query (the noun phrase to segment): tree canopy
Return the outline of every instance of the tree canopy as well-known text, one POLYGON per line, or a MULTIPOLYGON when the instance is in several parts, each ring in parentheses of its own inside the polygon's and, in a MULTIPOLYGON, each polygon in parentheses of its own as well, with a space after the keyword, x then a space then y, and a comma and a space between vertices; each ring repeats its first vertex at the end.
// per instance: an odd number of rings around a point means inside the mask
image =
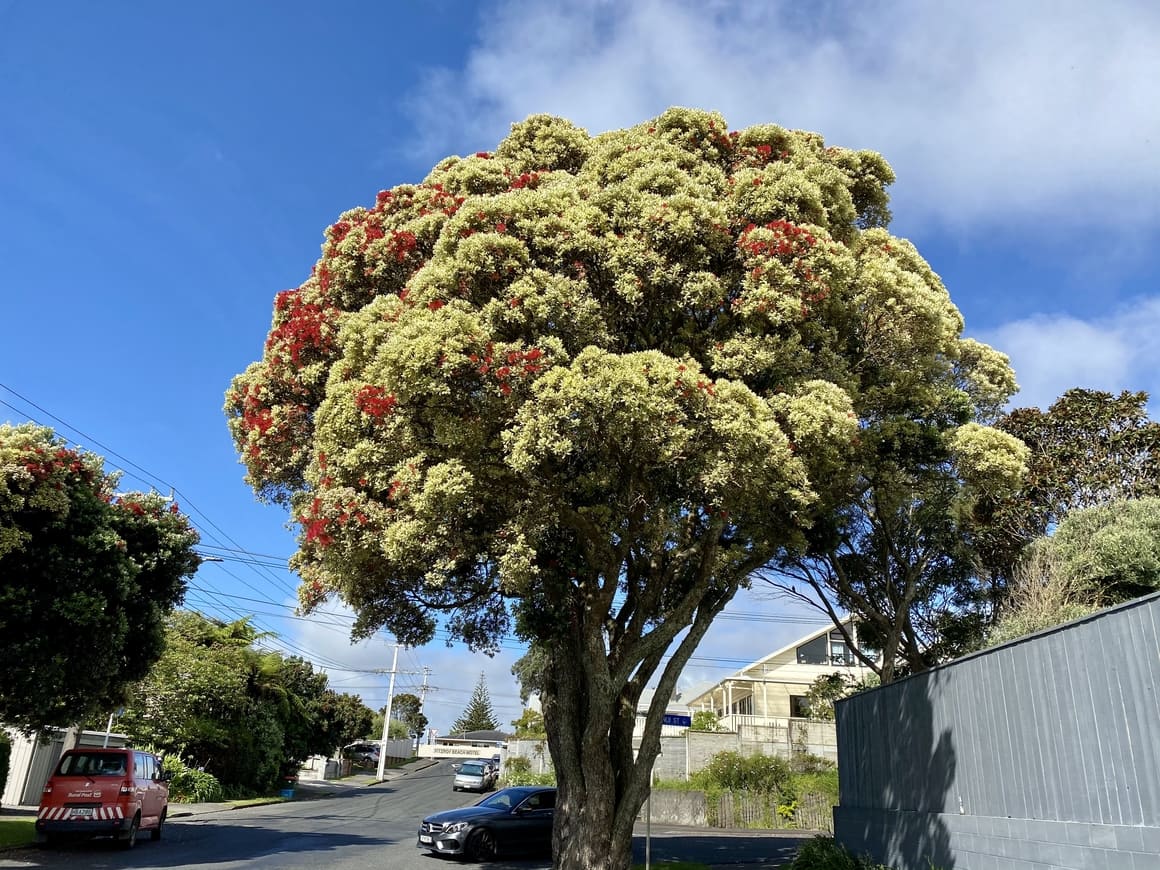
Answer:
POLYGON ((205 767, 225 785, 260 792, 278 785, 283 775, 296 772, 300 763, 312 754, 330 754, 339 746, 362 736, 370 725, 372 713, 356 696, 339 694, 328 688, 328 679, 307 661, 256 648, 263 636, 246 619, 223 623, 189 611, 176 611, 167 622, 166 651, 144 681, 136 685, 118 726, 136 741, 177 753, 196 765, 205 767))
POLYGON ((409 693, 401 693, 394 696, 392 704, 392 717, 404 724, 408 737, 417 738, 422 736, 428 724, 428 720, 422 711, 422 700, 416 695, 409 693))
POLYGON ((1085 589, 1091 600, 1106 605, 1128 600, 1160 589, 1160 497, 1119 500, 1074 511, 1065 516, 1054 533, 1042 543, 1048 547, 1060 571, 1072 582, 1085 589))
POLYGON ((487 686, 485 673, 481 672, 480 677, 473 690, 467 705, 463 713, 453 724, 451 730, 452 734, 477 731, 495 731, 498 727, 487 686))
POLYGON ((543 715, 533 708, 528 707, 523 709, 521 716, 510 723, 514 729, 513 736, 517 739, 541 739, 546 736, 543 715))
POLYGON ((117 493, 118 475, 105 471, 101 456, 71 447, 47 428, 31 424, 0 426, 0 711, 0 722, 31 730, 101 719, 122 703, 126 685, 143 677, 162 653, 165 615, 185 597, 186 579, 195 572, 200 560, 193 549, 200 538, 176 503, 154 493, 117 493))
POLYGON ((1029 449, 1027 477, 1016 491, 981 500, 975 508, 976 548, 982 568, 1002 580, 1010 576, 1028 544, 1048 534, 1071 512, 1112 502, 1160 495, 1160 425, 1147 416, 1147 393, 1124 391, 1117 395, 1102 391, 1076 388, 1066 392, 1045 411, 1035 408, 1019 408, 1002 417, 995 425, 1023 441, 1029 449))
POLYGON ((1015 385, 1005 357, 961 336, 963 321, 939 279, 911 244, 888 233, 890 168, 879 154, 828 146, 819 135, 764 124, 732 133, 716 113, 676 108, 639 126, 593 136, 562 119, 536 115, 516 125, 494 151, 442 160, 422 182, 383 190, 372 207, 350 210, 327 230, 321 257, 302 286, 278 294, 263 357, 235 379, 225 398, 231 430, 256 492, 289 507, 300 529, 296 567, 306 608, 336 594, 356 611, 358 636, 385 628, 407 645, 431 640, 441 614, 452 637, 491 652, 511 629, 543 652, 537 677, 559 789, 555 835, 558 867, 625 866, 632 829, 658 751, 664 704, 651 704, 637 754, 632 732, 645 685, 663 700, 713 619, 753 572, 783 551, 805 548, 807 531, 857 491, 859 443, 950 451, 972 477, 1008 480, 1023 468, 1015 440, 974 422, 980 410, 1000 408, 1015 385))

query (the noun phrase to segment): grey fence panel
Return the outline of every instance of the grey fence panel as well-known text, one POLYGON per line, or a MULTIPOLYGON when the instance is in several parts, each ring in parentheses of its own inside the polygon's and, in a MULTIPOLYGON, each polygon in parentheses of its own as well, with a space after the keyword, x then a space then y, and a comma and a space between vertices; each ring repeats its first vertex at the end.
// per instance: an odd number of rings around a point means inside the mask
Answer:
POLYGON ((959 851, 961 868, 995 866, 985 858, 1030 859, 1038 850, 1061 857, 1055 866, 1069 867, 1106 859, 1097 850, 1135 854, 1135 843, 1160 843, 1160 595, 1153 595, 838 702, 836 729, 841 772, 838 835, 907 866, 925 866, 922 856, 952 860, 952 846, 959 851), (1070 838, 1060 846, 1052 838, 1070 838))
POLYGON ((1160 664, 1159 599, 1150 597, 1027 641, 1015 642, 857 696, 838 704, 837 734, 842 763, 842 805, 854 806, 889 804, 890 808, 939 813, 962 803, 1016 818, 1049 818, 1125 825, 1160 824, 1160 786, 1157 782, 1160 739, 1160 701, 1156 684, 1160 664), (945 788, 931 790, 929 759, 938 754, 940 741, 953 752, 953 769, 943 771, 945 788))

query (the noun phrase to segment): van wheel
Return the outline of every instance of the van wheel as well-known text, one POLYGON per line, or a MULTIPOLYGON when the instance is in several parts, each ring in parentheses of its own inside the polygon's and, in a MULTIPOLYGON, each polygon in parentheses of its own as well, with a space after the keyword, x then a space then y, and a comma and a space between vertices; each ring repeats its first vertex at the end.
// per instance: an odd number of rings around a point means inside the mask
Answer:
POLYGON ((127 850, 131 849, 135 846, 140 824, 140 814, 134 816, 128 831, 123 834, 119 844, 121 848, 127 850))
POLYGON ((162 830, 166 819, 167 809, 163 809, 158 820, 158 823, 156 828, 151 831, 151 839, 154 841, 158 841, 162 839, 162 830))

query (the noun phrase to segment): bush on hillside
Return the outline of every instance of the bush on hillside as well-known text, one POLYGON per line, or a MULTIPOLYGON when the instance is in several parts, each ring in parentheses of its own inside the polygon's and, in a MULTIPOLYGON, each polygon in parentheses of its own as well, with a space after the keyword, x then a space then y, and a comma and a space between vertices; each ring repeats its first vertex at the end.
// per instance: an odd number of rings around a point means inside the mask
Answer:
POLYGON ((759 754, 747 756, 731 751, 715 754, 705 769, 691 777, 696 784, 707 791, 748 791, 783 794, 788 798, 793 798, 788 789, 791 774, 789 762, 779 757, 759 754))

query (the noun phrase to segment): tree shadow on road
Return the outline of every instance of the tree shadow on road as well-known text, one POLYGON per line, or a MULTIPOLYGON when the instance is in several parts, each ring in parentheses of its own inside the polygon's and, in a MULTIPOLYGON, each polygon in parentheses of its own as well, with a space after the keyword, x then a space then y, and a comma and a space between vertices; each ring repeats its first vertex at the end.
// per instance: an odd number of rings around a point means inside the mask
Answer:
POLYGON ((328 861, 327 854, 346 848, 384 846, 396 843, 396 839, 378 836, 371 837, 342 832, 301 832, 257 825, 238 826, 199 820, 167 825, 161 842, 150 842, 148 832, 144 832, 132 850, 123 850, 119 842, 112 840, 85 840, 5 853, 4 858, 19 860, 21 866, 46 867, 129 867, 138 866, 161 867, 188 867, 191 862, 200 865, 226 864, 252 860, 275 854, 312 854, 305 866, 321 866, 328 861), (195 856, 184 846, 198 846, 195 856))

